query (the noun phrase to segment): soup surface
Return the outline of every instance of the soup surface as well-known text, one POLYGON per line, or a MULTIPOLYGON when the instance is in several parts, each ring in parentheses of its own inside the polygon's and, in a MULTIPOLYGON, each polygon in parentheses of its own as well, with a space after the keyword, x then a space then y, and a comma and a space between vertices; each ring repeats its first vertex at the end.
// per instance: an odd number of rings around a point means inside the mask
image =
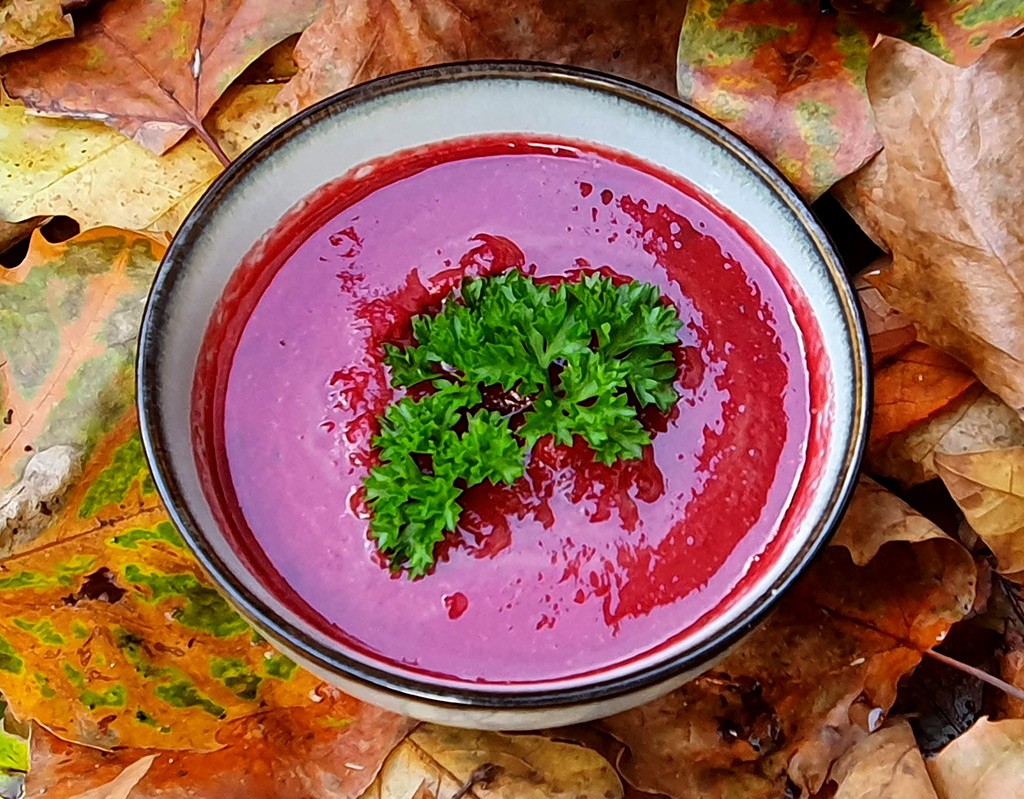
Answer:
POLYGON ((375 164, 329 186, 291 215, 237 274, 207 335, 207 354, 196 387, 197 430, 200 458, 217 511, 242 551, 298 610, 352 648, 422 674, 498 684, 552 680, 599 671, 643 655, 704 624, 760 572, 782 546, 787 510, 804 469, 809 437, 809 376, 802 338, 772 253, 694 188, 622 156, 588 147, 503 138, 449 143, 375 164), (412 315, 436 311, 441 299, 467 275, 497 274, 510 269, 571 280, 593 270, 658 285, 684 321, 676 354, 680 400, 668 416, 648 412, 643 419, 655 438, 641 459, 607 466, 594 461, 586 444, 559 448, 543 440, 529 457, 527 476, 510 487, 479 486, 465 493, 460 530, 441 545, 435 571, 416 582, 391 572, 370 539, 362 483, 372 463, 377 416, 402 394, 392 389, 383 359, 383 344, 408 340, 412 315))

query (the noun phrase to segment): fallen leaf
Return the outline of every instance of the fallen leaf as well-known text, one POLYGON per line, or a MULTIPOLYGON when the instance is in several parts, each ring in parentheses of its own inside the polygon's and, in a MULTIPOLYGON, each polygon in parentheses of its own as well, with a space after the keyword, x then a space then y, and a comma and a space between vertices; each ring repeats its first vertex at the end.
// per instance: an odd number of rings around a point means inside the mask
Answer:
MULTIPOLYGON (((1007 629, 1005 633, 1005 650, 1000 659, 1000 675, 1003 680, 1018 688, 1024 689, 1024 637, 1012 626, 1006 624, 1007 629)), ((1008 695, 1003 695, 1000 700, 1000 715, 1012 718, 1024 719, 1024 700, 1008 695)))
POLYGON ((1015 115, 1004 111, 1024 105, 1024 39, 998 40, 977 63, 965 69, 954 67, 909 44, 886 38, 874 48, 868 73, 868 87, 876 124, 886 148, 882 156, 845 186, 841 194, 893 254, 893 264, 872 279, 885 298, 914 322, 921 340, 938 347, 969 366, 988 387, 1019 412, 1024 404, 1024 238, 1015 234, 1024 209, 1024 165, 1014 156, 1024 144, 1024 130, 1015 115))
POLYGON ((283 91, 280 99, 298 109, 359 82, 408 68, 468 59, 513 58, 565 63, 607 71, 671 92, 674 60, 684 5, 676 0, 650 0, 641 4, 630 0, 565 0, 556 4, 545 0, 518 0, 498 4, 485 0, 330 0, 321 16, 302 35, 294 53, 299 72, 283 91))
POLYGON ((997 397, 980 386, 976 386, 968 391, 950 408, 903 433, 892 437, 882 446, 876 447, 867 454, 867 468, 874 475, 895 480, 907 488, 938 477, 934 462, 935 453, 942 452, 956 454, 966 452, 1024 446, 1024 423, 1019 414, 997 397))
POLYGON ((615 771, 605 759, 590 749, 534 735, 510 735, 422 725, 391 753, 375 782, 361 799, 407 799, 423 789, 440 799, 536 799, 621 799, 624 791, 615 771))
POLYGON ((941 540, 945 537, 933 522, 913 510, 897 496, 866 476, 861 476, 843 520, 831 544, 847 549, 855 565, 864 566, 870 563, 878 554, 882 546, 890 542, 920 543, 933 539, 941 540))
POLYGON ((111 229, 97 229, 60 244, 50 244, 38 231, 34 233, 28 254, 19 268, 0 271, 0 440, 0 485, 7 489, 0 499, 0 555, 24 545, 49 523, 64 490, 99 437, 133 406, 134 356, 143 303, 164 246, 144 236, 111 229))
POLYGON ((1024 3, 991 1, 950 3, 943 0, 886 4, 884 15, 862 3, 835 3, 835 12, 818 3, 789 0, 748 0, 742 3, 724 3, 717 0, 692 0, 688 3, 678 54, 678 89, 680 96, 738 133, 765 155, 809 198, 815 199, 838 180, 861 168, 883 145, 875 131, 865 88, 865 71, 872 43, 879 32, 904 37, 956 63, 972 63, 994 40, 1020 29, 1024 3))
POLYGON ((33 768, 27 784, 27 799, 71 799, 84 789, 92 790, 121 778, 143 758, 152 758, 152 765, 137 780, 129 799, 261 799, 265 797, 300 797, 304 799, 356 799, 374 779, 385 757, 414 724, 409 720, 365 704, 330 689, 323 689, 318 702, 302 708, 278 709, 226 724, 218 737, 224 748, 211 753, 161 751, 154 754, 140 749, 123 749, 108 753, 66 743, 42 730, 33 742, 33 768))
POLYGON ((865 326, 872 356, 872 363, 876 367, 905 350, 917 341, 916 331, 911 321, 903 314, 893 308, 873 285, 866 279, 866 275, 876 273, 890 262, 888 258, 878 260, 854 278, 853 283, 864 317, 865 326))
POLYGON ((127 799, 141 779, 145 777, 157 755, 148 755, 138 759, 135 763, 130 765, 109 782, 77 794, 71 799, 127 799))
POLYGON ((0 8, 0 56, 23 50, 27 50, 53 40, 74 36, 74 26, 70 15, 66 13, 59 0, 7 0, 0 8))
POLYGON ((65 739, 102 747, 152 747, 168 749, 210 749, 219 746, 218 733, 228 722, 270 709, 305 705, 319 682, 265 643, 208 582, 163 510, 145 463, 133 412, 97 443, 80 476, 29 548, 6 559, 0 567, 0 690, 20 717, 35 719, 65 739))
MULTIPOLYGON (((4 96, 0 105, 0 126, 7 134, 0 138, 0 219, 15 220, 41 215, 62 214, 76 218, 83 230, 108 225, 130 230, 145 231, 165 238, 174 232, 210 182, 222 171, 222 164, 194 133, 161 158, 96 121, 51 119, 27 113, 23 105, 4 96)), ((274 102, 280 86, 240 84, 228 90, 207 118, 206 128, 231 158, 288 117, 288 110, 274 102)))
MULTIPOLYGON (((11 223, 0 221, 0 254, 4 253, 10 248, 28 238, 32 232, 44 224, 48 217, 31 217, 23 222, 11 223)), ((5 261, 5 265, 11 268, 20 265, 20 263, 10 264, 5 261)))
POLYGON ((856 744, 837 761, 829 777, 838 785, 833 799, 938 799, 933 787, 923 758, 918 749, 913 732, 907 722, 900 720, 871 734, 856 744))
POLYGON ((250 62, 279 41, 305 28, 314 18, 320 4, 315 0, 300 0, 277 6, 264 0, 235 0, 219 3, 182 3, 175 0, 108 0, 82 21, 75 38, 7 57, 0 64, 0 74, 8 94, 40 113, 96 120, 112 126, 154 152, 161 154, 192 130, 226 163, 227 158, 216 139, 203 127, 203 119, 219 97, 250 62))
POLYGON ((879 449, 894 435, 904 432, 942 412, 969 391, 977 382, 973 374, 957 360, 932 347, 916 343, 902 350, 874 373, 874 391, 873 412, 869 443, 869 450, 879 449))
POLYGON ((938 473, 973 529, 995 555, 1000 571, 1012 573, 1024 570, 1024 446, 1004 449, 976 451, 956 454, 936 453, 934 460, 938 473))
POLYGON ((680 96, 745 138, 786 175, 807 197, 816 198, 838 180, 862 167, 882 145, 873 127, 864 87, 864 70, 871 43, 870 34, 845 14, 822 14, 818 3, 769 0, 732 4, 708 0, 691 0, 687 5, 678 54, 677 81, 680 96))
POLYGON ((926 764, 931 778, 940 799, 991 799, 995 797, 1011 797, 1024 796, 1024 720, 1017 719, 997 721, 982 718, 968 731, 954 741, 926 764))
POLYGON ((972 605, 976 571, 969 553, 905 504, 871 483, 862 482, 834 545, 826 551, 770 617, 712 671, 666 697, 605 721, 605 726, 629 747, 631 754, 621 766, 627 779, 642 790, 665 793, 676 799, 778 799, 788 779, 812 794, 822 787, 832 763, 852 745, 881 724, 894 701, 898 682, 972 605))

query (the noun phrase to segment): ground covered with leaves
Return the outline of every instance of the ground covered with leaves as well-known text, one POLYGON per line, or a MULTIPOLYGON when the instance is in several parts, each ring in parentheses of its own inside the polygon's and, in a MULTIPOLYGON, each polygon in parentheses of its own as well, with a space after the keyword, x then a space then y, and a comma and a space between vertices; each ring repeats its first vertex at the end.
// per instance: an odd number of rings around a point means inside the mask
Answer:
POLYGON ((0 796, 98 799, 304 797, 415 799, 573 797, 968 799, 1024 795, 1024 491, 1024 278, 1024 38, 1024 0, 508 0, 301 0, 279 5, 260 0, 11 0, 0 7, 0 396, 0 688, 9 709, 0 732, 0 796), (302 107, 363 80, 424 64, 481 57, 540 59, 607 70, 678 95, 746 137, 814 203, 843 255, 865 311, 875 371, 874 421, 866 464, 850 511, 832 545, 764 625, 712 671, 663 699, 595 724, 522 736, 424 726, 366 705, 320 683, 270 647, 213 588, 168 520, 146 469, 134 414, 133 361, 142 303, 170 236, 210 181, 247 145, 302 107))

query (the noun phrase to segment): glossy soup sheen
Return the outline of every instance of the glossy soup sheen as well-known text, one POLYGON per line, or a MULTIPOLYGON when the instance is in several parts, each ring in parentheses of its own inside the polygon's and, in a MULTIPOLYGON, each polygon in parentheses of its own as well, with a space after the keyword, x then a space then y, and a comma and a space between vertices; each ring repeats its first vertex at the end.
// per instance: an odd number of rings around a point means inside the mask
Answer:
POLYGON ((505 137, 454 142, 391 158, 334 183, 296 210, 236 274, 211 325, 195 391, 197 452, 217 514, 245 560, 296 610, 348 647, 412 672, 480 683, 530 683, 594 673, 634 659, 700 628, 764 571, 785 538, 787 510, 806 465, 810 432, 809 374, 802 339, 818 336, 793 320, 794 289, 779 284, 783 270, 763 244, 693 187, 624 156, 595 149, 505 137), (530 457, 527 476, 512 487, 479 486, 465 494, 461 529, 443 547, 435 572, 415 582, 391 573, 370 542, 361 485, 371 463, 376 417, 399 396, 390 386, 381 345, 408 340, 412 315, 431 311, 464 276, 495 274, 512 269, 570 279, 593 270, 657 284, 685 321, 676 351, 681 399, 669 416, 646 415, 655 440, 642 459, 606 466, 594 462, 586 446, 556 447, 542 442, 530 457))

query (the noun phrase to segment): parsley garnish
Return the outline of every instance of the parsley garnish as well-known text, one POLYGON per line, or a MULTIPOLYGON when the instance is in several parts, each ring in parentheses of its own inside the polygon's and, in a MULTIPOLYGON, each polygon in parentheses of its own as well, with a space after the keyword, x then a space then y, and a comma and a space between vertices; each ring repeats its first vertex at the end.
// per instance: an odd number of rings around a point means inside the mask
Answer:
POLYGON ((652 405, 666 412, 678 399, 674 384, 677 371, 670 346, 676 344, 681 323, 674 307, 664 303, 657 287, 639 281, 617 285, 605 276, 591 275, 576 283, 543 284, 513 270, 500 276, 468 280, 447 298, 439 314, 416 316, 412 325, 415 343, 405 347, 386 345, 386 357, 394 386, 420 389, 390 406, 380 419, 380 433, 374 440, 380 460, 365 480, 371 536, 396 569, 404 567, 412 579, 424 575, 434 563, 436 545, 456 529, 461 512, 459 498, 465 489, 484 482, 511 484, 524 474, 527 454, 541 438, 550 434, 558 444, 572 444, 576 436, 587 442, 601 463, 638 458, 652 437, 639 420, 637 410, 652 405))

